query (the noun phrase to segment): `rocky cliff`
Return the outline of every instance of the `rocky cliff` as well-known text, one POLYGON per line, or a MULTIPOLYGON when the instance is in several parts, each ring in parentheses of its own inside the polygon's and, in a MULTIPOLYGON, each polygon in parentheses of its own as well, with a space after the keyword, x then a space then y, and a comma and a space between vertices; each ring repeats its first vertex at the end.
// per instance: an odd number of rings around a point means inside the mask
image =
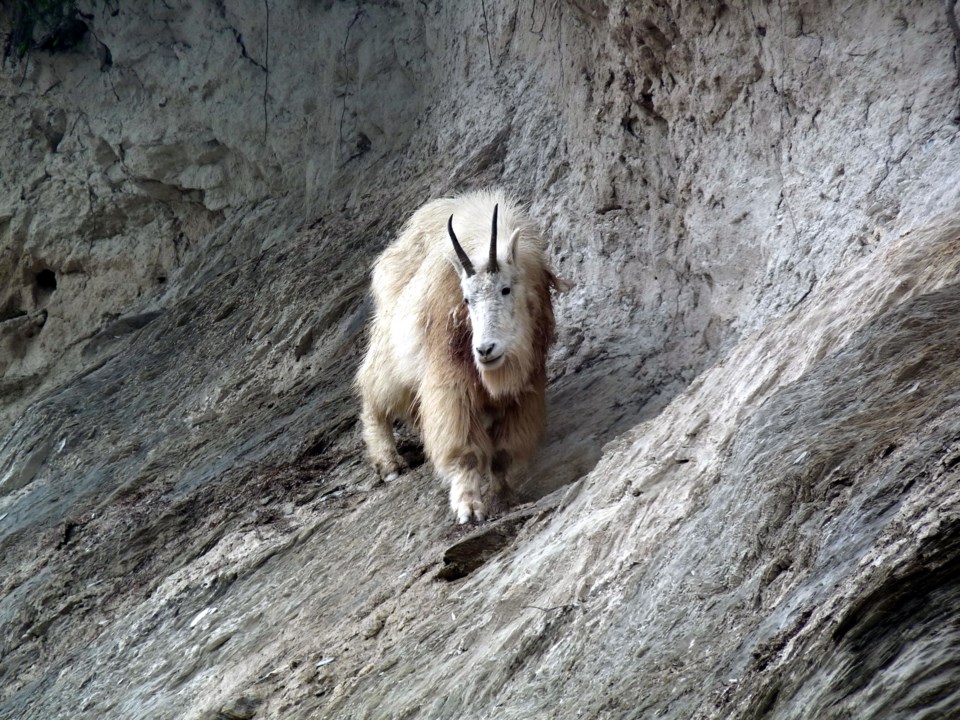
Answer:
POLYGON ((960 712, 960 216, 958 27, 952 3, 688 3, 575 0, 507 2, 159 2, 54 4, 62 13, 24 23, 25 2, 3 4, 6 47, 0 89, 0 718, 652 718, 944 718, 960 712), (576 287, 557 299, 558 341, 550 360, 549 427, 543 450, 521 489, 525 503, 480 527, 456 528, 428 464, 381 485, 363 462, 351 379, 363 349, 368 265, 414 209, 432 197, 495 184, 525 200, 549 239, 553 264, 576 287))

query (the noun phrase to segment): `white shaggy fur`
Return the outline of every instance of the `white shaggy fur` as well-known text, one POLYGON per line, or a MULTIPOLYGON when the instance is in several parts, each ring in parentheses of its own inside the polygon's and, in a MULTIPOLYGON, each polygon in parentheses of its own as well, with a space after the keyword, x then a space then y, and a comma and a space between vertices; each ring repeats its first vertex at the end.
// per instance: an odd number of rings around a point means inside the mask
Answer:
POLYGON ((551 291, 560 285, 545 259, 543 237, 518 205, 500 191, 489 191, 433 201, 420 208, 407 222, 397 239, 380 255, 373 266, 372 289, 375 309, 370 328, 369 348, 355 380, 362 399, 363 434, 372 464, 382 478, 393 479, 404 467, 393 440, 392 422, 402 418, 420 431, 427 456, 440 476, 450 482, 450 504, 459 522, 484 519, 488 511, 482 487, 489 486, 488 499, 499 503, 509 491, 511 476, 531 457, 541 436, 545 414, 546 355, 555 330, 551 291), (491 227, 495 205, 498 209, 497 271, 488 272, 491 227), (476 273, 467 273, 457 257, 446 226, 451 216, 454 231, 476 273))

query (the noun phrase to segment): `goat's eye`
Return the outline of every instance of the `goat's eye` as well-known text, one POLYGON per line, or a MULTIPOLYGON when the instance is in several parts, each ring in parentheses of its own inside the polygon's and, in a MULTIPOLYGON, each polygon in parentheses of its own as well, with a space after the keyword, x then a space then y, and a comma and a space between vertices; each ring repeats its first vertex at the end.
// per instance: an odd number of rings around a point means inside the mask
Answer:
POLYGON ((505 296, 510 294, 511 290, 509 287, 505 287, 501 290, 501 294, 505 296))
POLYGON ((468 298, 464 298, 464 303, 465 305, 469 305, 469 300, 468 298))

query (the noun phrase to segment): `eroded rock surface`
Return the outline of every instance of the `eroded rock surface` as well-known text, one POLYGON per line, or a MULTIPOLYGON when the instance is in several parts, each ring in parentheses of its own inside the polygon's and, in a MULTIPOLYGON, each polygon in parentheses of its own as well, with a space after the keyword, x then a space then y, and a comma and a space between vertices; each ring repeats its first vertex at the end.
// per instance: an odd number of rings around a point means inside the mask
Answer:
POLYGON ((942 2, 872 5, 579 2, 477 3, 163 3, 81 6, 76 46, 5 59, 0 85, 0 549, 0 718, 419 717, 938 718, 960 713, 956 614, 960 609, 960 186, 957 39, 942 2), (576 286, 557 300, 558 343, 551 359, 550 422, 543 452, 524 483, 522 506, 479 528, 456 528, 428 464, 381 485, 363 461, 351 381, 363 347, 368 265, 412 210, 433 196, 495 183, 517 192, 544 226, 556 268, 576 286))

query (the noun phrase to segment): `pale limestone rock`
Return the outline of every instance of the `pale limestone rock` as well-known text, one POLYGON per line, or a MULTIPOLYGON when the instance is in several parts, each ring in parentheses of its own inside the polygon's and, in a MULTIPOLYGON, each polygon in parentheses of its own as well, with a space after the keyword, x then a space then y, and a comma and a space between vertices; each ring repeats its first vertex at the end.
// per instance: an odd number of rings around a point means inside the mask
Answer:
POLYGON ((956 41, 942 3, 825 5, 626 2, 184 2, 83 6, 89 32, 74 50, 5 61, 0 76, 0 621, 0 717, 654 717, 893 717, 957 712, 958 564, 960 181, 956 41), (557 299, 558 343, 551 359, 550 422, 544 450, 522 489, 538 502, 465 538, 444 524, 444 492, 425 465, 384 486, 374 483, 362 458, 351 380, 363 347, 368 263, 427 198, 498 183, 527 200, 550 240, 553 262, 575 287, 557 299), (456 582, 437 582, 450 549, 457 562, 456 582))

